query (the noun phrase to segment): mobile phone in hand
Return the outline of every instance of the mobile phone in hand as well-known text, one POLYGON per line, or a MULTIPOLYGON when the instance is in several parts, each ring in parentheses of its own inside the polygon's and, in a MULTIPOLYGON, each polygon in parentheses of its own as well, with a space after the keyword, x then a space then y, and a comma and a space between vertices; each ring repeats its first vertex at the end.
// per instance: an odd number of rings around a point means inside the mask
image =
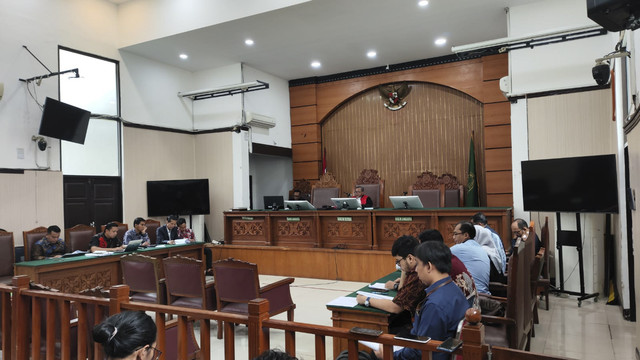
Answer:
POLYGON ((462 340, 449 337, 449 338, 442 342, 436 349, 441 350, 447 352, 453 352, 461 346, 463 342, 462 340))

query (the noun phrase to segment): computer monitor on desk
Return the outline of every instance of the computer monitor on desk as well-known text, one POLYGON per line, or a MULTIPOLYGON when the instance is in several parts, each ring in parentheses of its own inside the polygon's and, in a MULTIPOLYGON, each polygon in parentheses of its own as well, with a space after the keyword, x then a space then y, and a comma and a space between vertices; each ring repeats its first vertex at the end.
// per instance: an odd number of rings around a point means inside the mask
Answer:
POLYGON ((388 196, 394 208, 399 209, 422 209, 423 205, 420 200, 419 196, 388 196))
POLYGON ((331 198, 331 200, 335 205, 337 209, 344 209, 353 210, 361 208, 361 201, 355 198, 331 198))
POLYGON ((265 196, 263 197, 264 201, 264 209, 274 210, 283 209, 284 207, 284 197, 282 196, 265 196))
POLYGON ((309 202, 305 200, 286 200, 284 201, 285 207, 285 209, 298 210, 315 210, 316 208, 309 202))

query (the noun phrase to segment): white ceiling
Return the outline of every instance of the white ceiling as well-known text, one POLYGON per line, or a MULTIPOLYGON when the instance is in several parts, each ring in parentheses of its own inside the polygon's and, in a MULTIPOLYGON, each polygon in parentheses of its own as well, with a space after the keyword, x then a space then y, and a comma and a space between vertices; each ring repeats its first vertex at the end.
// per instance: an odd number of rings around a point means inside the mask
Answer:
POLYGON ((417 5, 418 0, 314 0, 302 4, 123 48, 123 50, 191 71, 203 70, 241 62, 247 65, 287 80, 326 75, 448 55, 452 55, 451 46, 468 44, 500 38, 507 36, 507 17, 505 8, 544 0, 430 0, 429 5, 423 8, 417 5), (447 37, 447 45, 437 46, 433 43, 437 37, 447 37), (314 59, 323 63, 320 69, 311 69, 310 64, 314 59), (370 50, 377 50, 377 58, 369 59, 365 54, 370 50), (246 38, 252 38, 256 43, 250 48, 243 43, 246 38), (187 53, 190 57, 184 61, 178 58, 179 53, 187 53))

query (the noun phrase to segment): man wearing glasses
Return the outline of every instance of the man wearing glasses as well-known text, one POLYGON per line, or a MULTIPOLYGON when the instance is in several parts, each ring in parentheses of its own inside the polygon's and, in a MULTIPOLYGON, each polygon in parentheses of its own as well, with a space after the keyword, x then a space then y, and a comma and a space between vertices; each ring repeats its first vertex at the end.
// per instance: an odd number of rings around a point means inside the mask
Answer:
POLYGON ((460 259, 471 274, 477 289, 478 293, 490 294, 489 288, 490 274, 490 259, 486 252, 479 243, 474 240, 476 233, 475 227, 469 222, 462 221, 456 224, 453 234, 453 239, 456 245, 451 247, 451 253, 460 259))
POLYGON ((391 331, 396 332, 404 328, 410 329, 411 325, 411 318, 414 314, 417 306, 424 298, 425 294, 423 290, 427 287, 420 280, 415 270, 417 263, 414 253, 415 248, 419 245, 419 241, 415 237, 405 235, 398 238, 394 243, 391 250, 392 255, 395 259, 396 264, 401 268, 402 272, 397 294, 392 300, 372 298, 361 295, 357 295, 356 299, 359 304, 364 306, 377 308, 398 315, 393 318, 390 323, 391 331))

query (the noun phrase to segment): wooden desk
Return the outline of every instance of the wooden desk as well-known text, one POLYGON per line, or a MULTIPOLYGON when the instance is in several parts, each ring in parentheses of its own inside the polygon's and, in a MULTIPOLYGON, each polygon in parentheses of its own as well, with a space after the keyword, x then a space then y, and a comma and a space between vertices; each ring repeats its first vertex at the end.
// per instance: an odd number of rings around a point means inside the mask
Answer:
POLYGON ((486 215, 489 225, 499 233, 506 249, 510 247, 511 232, 510 225, 512 215, 511 208, 467 208, 463 207, 408 210, 385 209, 369 210, 320 210, 294 211, 290 210, 276 211, 224 211, 225 243, 231 245, 274 246, 315 248, 340 248, 366 250, 390 250, 394 241, 401 235, 410 235, 417 236, 421 231, 431 228, 438 229, 442 234, 447 245, 453 245, 452 235, 456 222, 470 220, 475 213, 482 212, 486 215))
MULTIPOLYGON (((120 259, 125 253, 116 253, 105 256, 95 257, 80 256, 65 258, 47 259, 15 263, 15 275, 28 275, 32 281, 68 293, 75 293, 98 286, 105 288, 122 283, 122 275, 120 259)), ((203 243, 181 245, 167 245, 161 248, 151 248, 138 250, 137 253, 158 258, 164 258, 179 254, 183 256, 202 259, 203 243)))
MULTIPOLYGON (((357 305, 354 307, 333 306, 327 305, 327 309, 333 313, 331 317, 334 327, 348 328, 359 327, 377 330, 381 330, 385 333, 390 333, 389 325, 392 314, 388 312, 374 308, 357 305)), ((333 344, 334 358, 336 358, 340 352, 347 349, 348 343, 346 339, 340 339, 334 338, 333 344)), ((390 280, 394 280, 399 277, 401 273, 399 271, 395 271, 373 282, 385 282, 390 280)), ((358 290, 369 292, 373 291, 366 286, 358 290)), ((356 297, 358 291, 345 295, 348 297, 356 297)), ((388 296, 394 296, 398 293, 395 291, 389 291, 388 296)))

